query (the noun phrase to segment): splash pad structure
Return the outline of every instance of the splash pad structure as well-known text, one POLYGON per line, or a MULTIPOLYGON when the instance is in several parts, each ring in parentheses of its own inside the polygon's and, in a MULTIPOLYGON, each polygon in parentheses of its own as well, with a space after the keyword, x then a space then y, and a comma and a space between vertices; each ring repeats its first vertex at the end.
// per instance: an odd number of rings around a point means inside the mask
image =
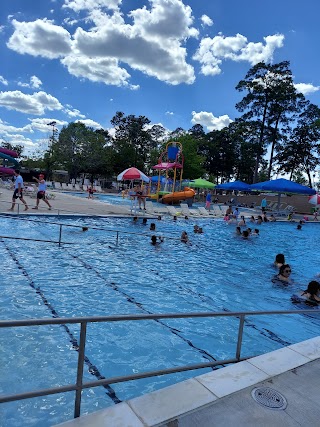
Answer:
POLYGON ((157 188, 155 194, 150 192, 149 196, 166 204, 171 204, 178 203, 183 200, 191 199, 195 196, 195 191, 188 187, 182 188, 182 183, 184 159, 182 148, 182 144, 179 142, 168 142, 165 150, 160 156, 158 164, 152 167, 153 169, 158 171, 157 188), (162 171, 165 171, 165 180, 161 174, 162 171), (169 177, 170 171, 173 171, 173 177, 169 177))

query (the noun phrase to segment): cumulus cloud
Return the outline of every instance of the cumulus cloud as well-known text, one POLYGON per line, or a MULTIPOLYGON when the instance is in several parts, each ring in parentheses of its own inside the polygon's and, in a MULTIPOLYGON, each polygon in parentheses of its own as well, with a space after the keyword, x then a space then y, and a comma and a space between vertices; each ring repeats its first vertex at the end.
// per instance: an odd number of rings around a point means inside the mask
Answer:
POLYGON ((202 39, 198 49, 192 59, 199 61, 201 64, 201 72, 205 75, 216 75, 221 73, 221 68, 222 60, 228 59, 234 61, 246 61, 253 65, 259 62, 263 61, 267 62, 271 60, 275 49, 283 47, 284 35, 278 34, 264 37, 265 44, 258 42, 259 43, 248 42, 248 39, 239 33, 232 37, 226 37, 221 34, 212 38, 207 37, 202 39))
POLYGON ((17 82, 18 86, 22 87, 26 87, 30 88, 37 89, 42 85, 42 81, 36 76, 32 76, 29 83, 17 82))
POLYGON ((64 126, 68 124, 68 122, 66 121, 60 120, 53 118, 35 118, 31 119, 29 118, 30 123, 25 127, 30 127, 32 130, 37 131, 44 133, 52 132, 52 128, 48 126, 50 124, 48 123, 56 122, 55 126, 56 128, 64 126))
POLYGON ((14 31, 7 44, 9 48, 22 54, 28 54, 52 59, 61 58, 62 64, 66 66, 70 74, 80 78, 86 78, 92 81, 119 86, 125 86, 131 89, 139 89, 137 85, 129 84, 130 77, 129 68, 136 70, 170 84, 175 85, 182 83, 192 84, 195 80, 194 69, 186 60, 187 52, 185 45, 187 39, 198 36, 198 30, 192 26, 193 22, 192 9, 180 0, 149 0, 149 7, 145 6, 131 11, 127 16, 133 23, 126 22, 123 15, 118 8, 121 0, 65 0, 64 7, 75 11, 86 10, 86 29, 78 27, 73 35, 63 28, 46 19, 29 22, 20 22, 12 20, 14 31))
POLYGON ((0 76, 0 83, 7 86, 8 85, 8 81, 2 76, 0 76))
POLYGON ((67 55, 71 50, 71 37, 69 32, 60 26, 54 25, 52 21, 45 19, 38 19, 32 22, 18 22, 15 18, 12 22, 14 28, 14 32, 7 43, 7 47, 21 54, 29 54, 33 56, 39 56, 52 59, 61 57, 67 55))
POLYGON ((98 8, 105 8, 113 10, 117 9, 122 0, 65 0, 63 7, 64 8, 68 8, 74 10, 75 12, 79 12, 82 10, 92 10, 98 8))
POLYGON ((78 122, 82 123, 88 127, 91 127, 95 129, 99 129, 103 128, 100 123, 93 121, 95 120, 87 119, 79 119, 81 120, 77 120, 74 122, 78 122))
POLYGON ((174 112, 168 111, 166 111, 165 114, 168 115, 174 115, 174 112))
POLYGON ((64 111, 68 116, 72 118, 77 117, 84 119, 86 116, 81 113, 78 109, 68 108, 67 107, 64 111))
POLYGON ((0 105, 8 109, 18 111, 24 113, 36 115, 43 115, 46 110, 60 110, 63 108, 59 101, 53 96, 42 91, 33 93, 32 95, 22 93, 21 91, 9 91, 5 92, 0 92, 0 105))
POLYGON ((200 124, 204 126, 210 131, 216 130, 220 130, 229 125, 233 120, 230 119, 228 115, 218 116, 220 117, 215 117, 212 113, 203 111, 199 112, 192 111, 192 118, 191 123, 194 124, 200 124))
POLYGON ((319 89, 320 91, 320 86, 315 86, 310 83, 309 84, 303 83, 299 83, 294 85, 298 92, 302 93, 303 95, 307 95, 318 91, 319 89))
POLYGON ((204 26, 212 26, 213 24, 213 20, 211 18, 204 14, 205 15, 202 15, 200 19, 201 19, 203 27, 204 26))

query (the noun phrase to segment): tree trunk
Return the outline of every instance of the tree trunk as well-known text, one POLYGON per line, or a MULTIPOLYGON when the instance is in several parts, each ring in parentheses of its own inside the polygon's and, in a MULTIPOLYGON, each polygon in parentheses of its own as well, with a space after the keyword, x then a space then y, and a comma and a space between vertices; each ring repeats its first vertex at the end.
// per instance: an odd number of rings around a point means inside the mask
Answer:
POLYGON ((276 138, 278 127, 279 122, 281 114, 278 115, 275 126, 273 130, 273 134, 271 150, 269 163, 268 174, 268 180, 272 179, 271 178, 271 176, 273 161, 273 156, 275 144, 276 142, 276 138))

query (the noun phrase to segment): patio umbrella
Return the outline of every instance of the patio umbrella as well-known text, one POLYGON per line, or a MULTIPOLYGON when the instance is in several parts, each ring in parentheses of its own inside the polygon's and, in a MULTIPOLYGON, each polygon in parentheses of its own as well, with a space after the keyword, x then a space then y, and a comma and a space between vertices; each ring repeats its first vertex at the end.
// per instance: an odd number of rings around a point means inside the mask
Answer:
POLYGON ((198 178, 198 179, 191 181, 189 181, 188 185, 189 187, 198 188, 203 188, 212 189, 216 186, 213 183, 201 178, 198 178))
POLYGON ((148 182, 150 181, 148 177, 142 172, 138 169, 134 167, 132 167, 125 170, 118 175, 117 178, 118 181, 125 180, 143 180, 144 182, 148 182))
POLYGON ((280 205, 280 197, 281 193, 303 194, 308 195, 312 195, 317 194, 315 190, 311 188, 291 181, 286 179, 281 178, 277 179, 258 183, 250 186, 251 191, 273 192, 278 193, 278 210, 280 205))
POLYGON ((230 191, 251 191, 251 187, 250 185, 238 180, 237 181, 224 183, 220 184, 215 187, 217 189, 227 190, 230 191))
POLYGON ((309 197, 309 198, 308 202, 312 204, 318 206, 316 205, 320 205, 320 196, 319 194, 315 194, 315 195, 309 197))

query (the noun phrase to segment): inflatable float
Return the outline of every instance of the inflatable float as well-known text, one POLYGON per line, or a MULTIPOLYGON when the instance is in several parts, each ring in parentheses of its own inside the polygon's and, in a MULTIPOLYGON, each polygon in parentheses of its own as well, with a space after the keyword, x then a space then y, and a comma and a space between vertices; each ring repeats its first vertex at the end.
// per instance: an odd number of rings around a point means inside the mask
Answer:
MULTIPOLYGON (((18 157, 18 155, 15 151, 0 147, 0 159, 3 158, 1 159, 7 160, 9 164, 15 166, 13 167, 18 167, 19 165, 18 161, 14 159, 18 157)), ((9 175, 14 175, 14 169, 13 169, 9 167, 0 167, 0 174, 9 175)))
POLYGON ((183 200, 190 199, 194 197, 196 193, 195 190, 192 189, 188 187, 185 187, 183 191, 179 191, 167 194, 162 197, 161 202, 165 204, 176 203, 178 203, 183 200))

